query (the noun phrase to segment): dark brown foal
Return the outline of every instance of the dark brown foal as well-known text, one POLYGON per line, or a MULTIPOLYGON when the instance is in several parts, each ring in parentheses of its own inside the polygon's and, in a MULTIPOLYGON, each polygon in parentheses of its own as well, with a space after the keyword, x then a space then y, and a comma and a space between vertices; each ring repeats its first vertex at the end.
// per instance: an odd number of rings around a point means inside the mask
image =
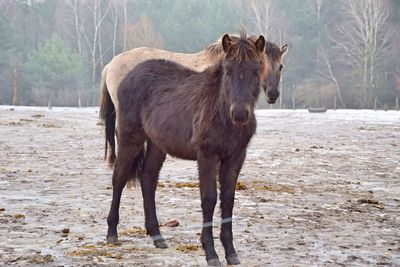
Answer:
POLYGON ((145 212, 145 224, 147 232, 152 238, 156 247, 166 248, 167 244, 160 231, 156 214, 155 195, 159 173, 167 154, 180 158, 197 161, 199 173, 201 205, 203 214, 203 223, 201 242, 209 265, 217 266, 221 263, 215 250, 212 228, 214 212, 217 200, 217 177, 219 177, 222 221, 220 237, 228 264, 239 264, 240 262, 233 244, 232 219, 236 182, 244 161, 248 144, 256 129, 254 109, 265 73, 265 40, 261 35, 258 39, 247 38, 243 32, 240 38, 230 38, 227 34, 221 39, 225 55, 218 64, 198 73, 172 62, 161 60, 151 60, 140 64, 128 74, 118 89, 119 107, 115 118, 113 108, 105 109, 106 125, 106 138, 111 147, 111 163, 115 160, 113 179, 113 198, 108 219, 107 243, 114 242, 118 240, 117 227, 119 219, 119 207, 122 190, 129 178, 138 179, 141 185, 145 212), (116 124, 117 130, 118 152, 115 158, 114 130, 116 124))

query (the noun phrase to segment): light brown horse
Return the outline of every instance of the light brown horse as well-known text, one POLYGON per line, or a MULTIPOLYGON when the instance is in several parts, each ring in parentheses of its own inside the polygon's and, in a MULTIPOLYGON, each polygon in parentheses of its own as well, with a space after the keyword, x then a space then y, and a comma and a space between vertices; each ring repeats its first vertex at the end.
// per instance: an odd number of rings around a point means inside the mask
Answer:
MULTIPOLYGON (((119 106, 117 94, 119 86, 122 81, 130 71, 134 69, 139 64, 150 59, 164 59, 176 62, 190 69, 200 72, 211 66, 217 64, 222 58, 224 54, 220 39, 203 50, 197 53, 189 54, 173 52, 159 49, 145 47, 135 48, 124 52, 114 57, 103 69, 101 81, 102 101, 105 101, 105 93, 109 93, 112 101, 117 111, 119 106)), ((264 82, 262 81, 261 86, 266 94, 268 103, 274 104, 279 96, 279 85, 280 77, 283 66, 282 64, 283 58, 288 49, 287 43, 281 47, 272 42, 266 41, 265 48, 266 62, 263 62, 267 65, 264 82)))

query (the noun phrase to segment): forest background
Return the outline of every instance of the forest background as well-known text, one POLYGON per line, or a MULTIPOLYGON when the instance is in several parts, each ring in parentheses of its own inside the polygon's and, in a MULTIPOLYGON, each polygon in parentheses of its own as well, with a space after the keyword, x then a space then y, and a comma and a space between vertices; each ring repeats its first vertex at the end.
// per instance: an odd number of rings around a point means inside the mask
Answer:
MULTIPOLYGON (((329 108, 398 108, 400 93, 400 0, 172 0, 0 0, 0 104, 76 106, 96 106, 99 101, 99 82, 102 68, 116 55, 128 49, 143 46, 155 47, 174 51, 191 53, 199 51, 226 33, 238 33, 240 22, 244 24, 249 34, 264 34, 267 39, 280 45, 289 44, 289 51, 285 57, 281 86, 281 97, 277 104, 268 107, 279 108, 303 108, 321 106, 329 108)), ((262 98, 259 106, 267 108, 262 98)))

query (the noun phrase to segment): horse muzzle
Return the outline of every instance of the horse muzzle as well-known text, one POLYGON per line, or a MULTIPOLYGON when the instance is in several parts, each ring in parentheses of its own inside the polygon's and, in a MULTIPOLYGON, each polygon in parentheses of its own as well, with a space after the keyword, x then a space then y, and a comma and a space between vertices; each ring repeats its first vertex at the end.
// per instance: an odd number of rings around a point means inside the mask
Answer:
POLYGON ((275 104, 277 100, 278 99, 280 94, 279 91, 268 91, 266 95, 267 97, 267 103, 270 104, 275 104))
POLYGON ((241 108, 236 107, 233 103, 230 108, 230 115, 233 123, 237 126, 242 126, 248 123, 248 122, 250 118, 250 107, 251 106, 247 105, 241 108))

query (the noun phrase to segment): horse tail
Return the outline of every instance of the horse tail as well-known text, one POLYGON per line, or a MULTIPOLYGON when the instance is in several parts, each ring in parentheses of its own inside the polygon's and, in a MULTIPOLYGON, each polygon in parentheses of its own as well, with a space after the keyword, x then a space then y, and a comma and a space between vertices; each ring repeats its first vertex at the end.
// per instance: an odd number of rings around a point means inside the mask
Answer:
POLYGON ((108 90, 106 82, 108 66, 108 63, 103 69, 102 71, 100 85, 100 95, 101 93, 100 102, 100 111, 99 116, 100 121, 104 123, 106 119, 107 113, 107 109, 109 104, 108 101, 109 101, 107 97, 109 96, 108 90))
POLYGON ((108 145, 110 145, 111 151, 110 155, 108 158, 108 160, 110 167, 113 167, 116 158, 115 145, 115 135, 116 117, 115 108, 110 95, 107 88, 105 81, 107 73, 107 64, 103 70, 102 74, 101 85, 101 96, 100 113, 99 111, 100 116, 100 120, 105 123, 105 161, 108 155, 108 145))
POLYGON ((130 188, 134 187, 141 178, 142 176, 144 165, 146 154, 146 146, 144 143, 140 151, 136 157, 135 158, 132 165, 130 173, 130 179, 128 180, 127 187, 130 188))

